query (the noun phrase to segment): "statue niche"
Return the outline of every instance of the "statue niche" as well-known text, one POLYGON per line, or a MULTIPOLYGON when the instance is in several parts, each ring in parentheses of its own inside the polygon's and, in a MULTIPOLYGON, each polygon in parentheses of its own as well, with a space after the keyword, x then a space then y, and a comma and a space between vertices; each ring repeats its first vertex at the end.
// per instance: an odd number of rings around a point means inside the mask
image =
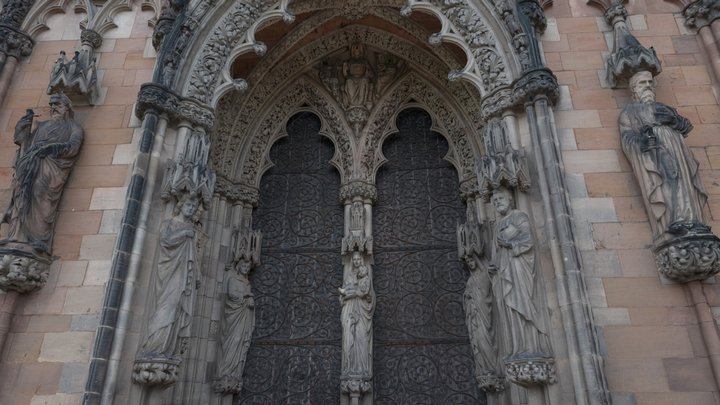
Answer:
POLYGON ((14 141, 19 147, 14 165, 14 175, 12 183, 12 196, 8 207, 2 219, 8 226, 5 236, 0 242, 0 288, 6 291, 31 292, 43 287, 47 279, 49 266, 52 260, 52 246, 55 224, 58 214, 58 208, 65 185, 77 159, 84 137, 84 131, 74 118, 74 114, 70 100, 62 93, 51 96, 50 101, 51 116, 49 120, 41 122, 32 130, 35 114, 30 108, 15 126, 14 141))

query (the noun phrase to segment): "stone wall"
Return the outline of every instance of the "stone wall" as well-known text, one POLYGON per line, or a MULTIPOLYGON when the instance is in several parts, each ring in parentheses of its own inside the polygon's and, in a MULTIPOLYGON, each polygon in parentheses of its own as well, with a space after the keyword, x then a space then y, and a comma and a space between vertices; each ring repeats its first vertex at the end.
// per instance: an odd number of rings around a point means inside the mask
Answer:
MULTIPOLYGON (((19 298, 11 328, 0 362, 0 404, 78 404, 84 390, 89 362, 117 233, 125 203, 124 199, 128 177, 135 154, 139 135, 133 109, 140 84, 150 81, 155 59, 149 39, 152 31, 147 22, 154 13, 140 10, 139 5, 116 16, 115 22, 118 26, 105 33, 103 43, 97 54, 100 73, 100 101, 96 107, 75 103, 76 118, 85 130, 85 141, 76 166, 63 195, 53 248, 55 255, 60 257, 52 266, 48 283, 41 291, 19 298)), ((14 125, 29 107, 43 115, 39 120, 49 117, 47 88, 51 69, 61 50, 71 53, 80 46, 78 23, 83 16, 68 10, 66 14, 52 14, 46 22, 48 28, 35 36, 36 44, 30 57, 19 64, 6 98, 0 110, 0 199, 4 207, 9 200, 12 168, 16 147, 13 143, 14 125)))
MULTIPOLYGON (((542 42, 548 64, 558 77, 562 96, 555 114, 572 202, 579 243, 582 250, 585 276, 592 302, 595 320, 602 329, 600 336, 604 346, 606 376, 616 404, 658 405, 683 404, 716 404, 718 394, 696 315, 684 287, 660 279, 651 253, 652 235, 638 185, 621 147, 617 121, 620 111, 632 99, 629 89, 610 89, 605 80, 605 59, 612 44, 612 32, 599 9, 584 5, 584 0, 556 0, 546 13, 550 21, 542 42)), ((720 113, 708 62, 698 36, 686 28, 678 6, 659 0, 632 1, 627 6, 632 33, 647 47, 653 46, 663 64, 663 72, 656 78, 658 101, 678 108, 679 112, 690 119, 695 127, 686 140, 700 164, 701 177, 710 196, 709 222, 717 233, 720 214, 717 178, 720 174, 719 145, 720 113)), ((703 286, 711 307, 720 305, 720 287, 713 280, 703 286)))

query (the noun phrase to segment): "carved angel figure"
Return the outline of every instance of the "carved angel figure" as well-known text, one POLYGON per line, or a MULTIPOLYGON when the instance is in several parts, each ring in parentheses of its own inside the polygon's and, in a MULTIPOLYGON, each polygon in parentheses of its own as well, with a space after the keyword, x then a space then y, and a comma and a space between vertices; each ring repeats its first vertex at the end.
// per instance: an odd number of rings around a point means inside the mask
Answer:
POLYGON ((351 58, 343 63, 342 71, 345 80, 344 87, 344 103, 346 108, 355 107, 361 107, 369 109, 372 104, 372 95, 373 95, 371 79, 373 75, 372 69, 364 54, 364 48, 362 44, 358 43, 354 43, 350 47, 351 58))
POLYGON ((372 280, 367 267, 364 263, 361 253, 355 251, 352 255, 351 266, 345 278, 343 285, 339 290, 342 308, 341 315, 343 334, 342 375, 346 377, 351 376, 370 376, 372 369, 372 321, 375 305, 375 296, 372 287, 372 280))

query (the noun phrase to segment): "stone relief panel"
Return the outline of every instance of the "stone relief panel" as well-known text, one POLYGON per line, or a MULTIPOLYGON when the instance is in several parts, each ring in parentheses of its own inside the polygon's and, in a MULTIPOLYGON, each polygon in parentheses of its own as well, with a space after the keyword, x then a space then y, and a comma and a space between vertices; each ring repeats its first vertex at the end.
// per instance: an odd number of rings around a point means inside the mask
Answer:
POLYGON ((464 403, 485 403, 473 379, 473 362, 463 308, 463 292, 468 275, 457 259, 456 225, 464 216, 464 209, 459 199, 457 174, 450 163, 443 159, 448 149, 448 144, 440 135, 431 130, 431 117, 421 109, 411 109, 399 114, 398 133, 386 141, 383 150, 388 160, 378 175, 378 202, 374 211, 375 287, 377 302, 375 317, 375 346, 374 353, 375 375, 374 392, 376 404, 397 404, 400 397, 403 404, 464 403))
POLYGON ((276 165, 265 174, 260 186, 260 200, 254 218, 255 228, 263 232, 262 263, 250 276, 255 298, 256 325, 246 364, 242 392, 236 400, 240 404, 296 403, 337 403, 340 390, 341 346, 340 301, 337 287, 343 284, 341 258, 339 254, 343 233, 343 208, 336 198, 341 184, 337 171, 328 163, 334 154, 332 144, 319 135, 320 120, 311 113, 299 113, 288 122, 287 129, 289 136, 278 141, 269 155, 276 165))

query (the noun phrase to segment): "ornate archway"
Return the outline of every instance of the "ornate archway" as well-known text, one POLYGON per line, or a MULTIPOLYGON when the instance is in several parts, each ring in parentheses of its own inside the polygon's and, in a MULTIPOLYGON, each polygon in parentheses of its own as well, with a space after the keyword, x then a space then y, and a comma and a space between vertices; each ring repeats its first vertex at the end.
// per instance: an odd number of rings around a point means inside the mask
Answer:
MULTIPOLYGON (((436 2, 391 0, 338 2, 284 0, 272 5, 260 1, 240 2, 193 1, 172 3, 161 15, 155 37, 159 54, 153 82, 142 87, 136 112, 145 120, 140 153, 148 156, 146 167, 136 167, 132 187, 137 186, 137 198, 150 204, 156 199, 145 189, 146 177, 161 154, 165 134, 178 145, 172 156, 180 168, 197 167, 206 182, 214 184, 214 198, 205 204, 208 240, 202 263, 208 269, 193 309, 197 325, 187 343, 186 360, 158 367, 171 375, 160 382, 151 378, 134 379, 146 385, 134 388, 145 401, 193 402, 213 397, 215 402, 241 392, 237 382, 211 393, 211 380, 222 352, 223 304, 228 293, 225 269, 241 262, 256 266, 263 256, 239 241, 253 241, 253 209, 258 207, 263 176, 273 164, 269 150, 282 135, 287 121, 297 110, 310 110, 319 118, 319 134, 331 140, 335 150, 330 162, 340 174, 339 198, 344 215, 340 253, 342 280, 339 293, 343 301, 341 317, 343 354, 339 373, 341 404, 372 404, 373 370, 372 364, 373 264, 373 206, 379 203, 375 176, 386 160, 381 148, 386 138, 397 131, 395 116, 405 105, 419 105, 432 117, 433 129, 448 141, 447 161, 456 169, 459 195, 467 203, 466 220, 487 219, 474 163, 484 154, 504 149, 510 159, 531 153, 528 139, 537 146, 537 175, 542 179, 540 193, 549 200, 546 221, 555 227, 554 217, 566 222, 554 228, 570 259, 552 258, 559 274, 569 272, 571 282, 559 277, 559 283, 578 293, 575 299, 561 302, 560 306, 577 306, 562 313, 573 373, 576 399, 581 403, 607 404, 607 394, 589 313, 585 289, 574 266, 580 266, 573 245, 567 203, 554 193, 564 188, 558 156, 548 145, 557 137, 551 124, 549 104, 557 95, 557 85, 551 72, 543 67, 535 34, 545 23, 537 0, 514 2, 502 0, 436 2), (194 139, 207 139, 206 146, 193 162, 187 158, 194 139), (530 137, 521 143, 517 120, 528 120, 530 137), (487 141, 489 128, 501 128, 498 144, 487 141), (368 319, 360 332, 355 327, 358 314, 368 319), (165 384, 174 386, 163 392, 155 387, 165 384)), ((554 397, 540 387, 553 381, 532 375, 529 380, 516 379, 511 395, 490 398, 498 403, 530 394, 548 404, 554 397)), ((110 359, 109 340, 116 353, 123 350, 124 336, 116 336, 110 317, 98 337, 94 355, 97 365, 110 359)), ((103 391, 111 399, 116 383, 105 381, 104 370, 93 367, 86 398, 90 403, 103 391)), ((122 281, 124 262, 112 265, 122 281)), ((481 389, 490 390, 481 377, 475 372, 481 389)), ((119 307, 119 303, 108 302, 109 310, 119 307)), ((527 211, 527 197, 518 202, 527 211)), ((241 381, 242 367, 234 378, 241 381)))

